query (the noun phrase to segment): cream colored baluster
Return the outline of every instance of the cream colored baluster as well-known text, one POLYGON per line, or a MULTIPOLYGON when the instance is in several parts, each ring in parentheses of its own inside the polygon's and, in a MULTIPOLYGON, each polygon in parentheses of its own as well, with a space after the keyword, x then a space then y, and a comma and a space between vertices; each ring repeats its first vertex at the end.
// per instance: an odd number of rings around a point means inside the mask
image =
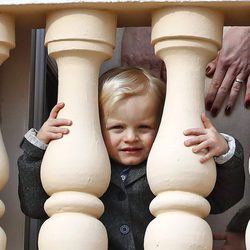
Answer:
POLYGON ((156 197, 150 205, 150 209, 155 218, 147 228, 144 242, 146 250, 156 249, 161 250, 212 250, 212 234, 209 225, 202 219, 209 214, 210 206, 205 197, 212 191, 216 178, 215 162, 211 160, 204 165, 199 162, 200 156, 193 153, 191 149, 184 146, 184 139, 183 131, 188 128, 203 127, 199 116, 204 110, 204 81, 206 64, 215 57, 221 42, 223 22, 223 17, 217 12, 202 8, 190 7, 171 7, 153 13, 152 28, 152 41, 155 46, 156 53, 164 60, 167 67, 167 95, 162 120, 159 131, 148 160, 147 173, 150 186, 156 197))
MULTIPOLYGON (((9 50, 15 47, 15 26, 14 19, 12 16, 5 14, 0 14, 0 66, 9 56, 9 50)), ((8 180, 9 176, 9 162, 6 150, 4 144, 1 131, 0 132, 0 190, 2 190, 6 184, 8 180)), ((3 229, 0 226, 0 250, 4 250, 6 249, 7 239, 6 235, 3 229)), ((0 199, 0 218, 2 217, 5 211, 5 207, 3 202, 0 199)))
POLYGON ((50 217, 42 226, 39 236, 39 249, 44 250, 87 250, 101 250, 107 249, 107 237, 105 228, 98 219, 104 211, 103 203, 98 199, 107 189, 110 179, 110 165, 109 160, 102 137, 99 121, 98 102, 98 82, 99 68, 102 62, 111 56, 115 44, 116 16, 111 13, 104 11, 81 9, 76 10, 63 10, 50 14, 47 19, 45 44, 47 44, 49 55, 55 58, 58 65, 59 80, 58 95, 58 102, 65 102, 65 107, 59 113, 58 117, 71 119, 74 123, 70 128, 70 133, 59 140, 52 141, 47 148, 42 164, 41 175, 43 185, 47 193, 52 196, 45 202, 45 209, 50 217))

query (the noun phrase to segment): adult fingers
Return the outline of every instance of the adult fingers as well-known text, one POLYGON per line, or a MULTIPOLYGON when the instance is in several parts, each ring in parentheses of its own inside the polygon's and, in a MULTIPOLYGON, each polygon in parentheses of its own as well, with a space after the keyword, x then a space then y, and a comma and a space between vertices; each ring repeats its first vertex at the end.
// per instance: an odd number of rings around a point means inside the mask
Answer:
POLYGON ((210 110, 212 115, 215 117, 222 106, 226 97, 230 91, 232 85, 235 78, 238 73, 239 69, 238 70, 237 66, 233 65, 233 67, 230 67, 227 71, 217 92, 214 101, 210 110))
POLYGON ((52 109, 49 116, 51 118, 56 118, 58 114, 58 112, 66 105, 62 102, 58 103, 52 108, 52 109))
POLYGON ((214 60, 209 63, 208 64, 206 68, 206 74, 208 77, 212 77, 215 71, 218 58, 218 55, 214 60))
POLYGON ((230 115, 236 103, 236 101, 240 92, 241 86, 246 83, 245 80, 247 78, 247 74, 243 72, 239 74, 238 75, 234 81, 232 86, 231 89, 228 100, 227 105, 225 109, 225 113, 226 115, 230 115))
POLYGON ((250 107, 250 75, 249 75, 247 80, 246 89, 244 101, 245 107, 248 108, 250 107))
POLYGON ((224 66, 224 65, 219 62, 218 60, 216 69, 210 85, 205 99, 205 105, 206 109, 210 111, 212 107, 218 91, 224 78, 226 74, 227 70, 224 66))
POLYGON ((228 100, 227 106, 226 107, 224 111, 226 115, 230 115, 234 107, 239 94, 241 88, 241 84, 237 82, 234 82, 232 86, 228 100))

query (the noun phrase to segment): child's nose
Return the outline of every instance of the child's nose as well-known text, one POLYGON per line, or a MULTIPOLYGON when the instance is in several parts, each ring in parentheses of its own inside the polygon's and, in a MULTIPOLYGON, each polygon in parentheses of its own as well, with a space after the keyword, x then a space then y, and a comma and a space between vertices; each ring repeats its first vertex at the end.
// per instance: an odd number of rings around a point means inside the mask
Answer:
POLYGON ((128 130, 126 133, 125 137, 125 141, 131 142, 139 140, 138 139, 138 137, 136 131, 132 130, 128 130))

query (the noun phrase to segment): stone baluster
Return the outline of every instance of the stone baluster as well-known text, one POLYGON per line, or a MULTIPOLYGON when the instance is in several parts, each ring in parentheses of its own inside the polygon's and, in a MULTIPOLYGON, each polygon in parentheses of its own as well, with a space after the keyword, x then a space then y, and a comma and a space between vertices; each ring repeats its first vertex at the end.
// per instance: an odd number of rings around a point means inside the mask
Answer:
POLYGON ((210 206, 205 198, 213 189, 216 178, 216 169, 213 159, 204 164, 199 163, 200 155, 194 154, 191 149, 184 146, 185 137, 182 132, 187 128, 202 127, 200 115, 204 110, 204 88, 205 68, 207 63, 214 58, 221 44, 223 25, 223 16, 218 12, 205 8, 182 6, 167 8, 154 12, 152 16, 152 41, 157 55, 164 60, 167 68, 167 95, 162 119, 158 134, 148 159, 147 174, 150 187, 156 196, 150 205, 150 211, 156 217, 149 225, 146 231, 144 246, 146 250, 156 249, 161 250, 212 250, 212 235, 210 227, 203 219, 209 214, 210 206))
POLYGON ((44 188, 51 197, 45 202, 45 210, 50 217, 43 225, 39 234, 39 250, 67 250, 71 249, 78 250, 102 250, 107 249, 107 235, 105 227, 98 219, 104 211, 104 206, 98 198, 106 191, 110 180, 110 164, 101 133, 98 106, 98 82, 99 68, 102 62, 112 56, 113 49, 115 44, 116 16, 108 11, 91 10, 80 8, 73 10, 60 10, 50 14, 47 18, 45 43, 48 47, 48 53, 57 61, 59 82, 58 93, 58 102, 65 102, 65 107, 59 112, 58 117, 71 119, 73 123, 70 128, 70 133, 61 139, 50 142, 42 162, 41 177, 44 188))
MULTIPOLYGON (((11 16, 7 14, 0 14, 0 66, 9 56, 9 50, 15 47, 15 25, 14 18, 11 16)), ((1 131, 0 129, 0 190, 2 190, 6 184, 8 180, 9 176, 9 162, 6 150, 4 144, 1 131)), ((0 227, 0 250, 5 250, 6 248, 7 242, 7 238, 5 233, 3 229, 0 227)), ((0 200, 0 218, 2 217, 5 211, 5 207, 4 203, 0 200)))

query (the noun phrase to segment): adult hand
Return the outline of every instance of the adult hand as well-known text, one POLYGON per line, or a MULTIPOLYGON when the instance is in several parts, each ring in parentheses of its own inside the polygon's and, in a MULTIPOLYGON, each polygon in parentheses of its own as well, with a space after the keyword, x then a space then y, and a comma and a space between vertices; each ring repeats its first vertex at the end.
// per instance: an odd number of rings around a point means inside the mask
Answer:
POLYGON ((57 118, 57 116, 60 110, 64 107, 64 103, 61 102, 56 104, 51 111, 49 117, 45 123, 44 121, 44 123, 40 129, 37 134, 37 138, 46 144, 47 144, 52 140, 58 139, 64 137, 62 136, 69 133, 69 129, 61 126, 68 126, 72 125, 72 121, 67 119, 57 118))
POLYGON ((250 27, 231 27, 227 32, 224 37, 223 41, 222 48, 218 53, 217 57, 211 62, 207 65, 206 72, 207 76, 212 78, 211 84, 208 91, 205 101, 206 109, 211 111, 212 115, 216 116, 228 94, 229 96, 225 110, 225 114, 228 115, 231 113, 235 104, 241 88, 241 85, 246 84, 246 87, 244 99, 244 103, 246 108, 250 108, 250 37, 250 27))

